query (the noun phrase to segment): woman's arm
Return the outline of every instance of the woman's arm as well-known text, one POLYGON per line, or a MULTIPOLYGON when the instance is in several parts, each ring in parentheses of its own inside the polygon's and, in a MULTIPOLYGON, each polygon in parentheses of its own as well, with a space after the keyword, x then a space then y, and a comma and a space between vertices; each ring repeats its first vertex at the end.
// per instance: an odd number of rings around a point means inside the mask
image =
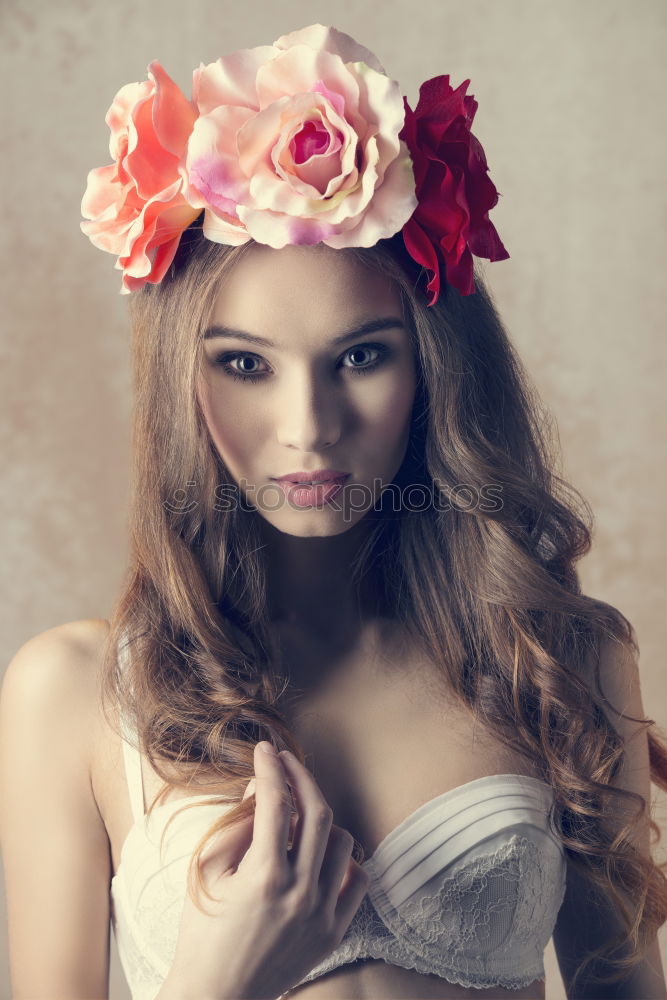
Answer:
POLYGON ((28 640, 13 657, 6 671, 0 694, 0 838, 6 882, 12 997, 16 1000, 71 1000, 108 998, 110 857, 108 838, 93 795, 90 771, 98 676, 93 642, 85 641, 90 632, 89 623, 77 622, 55 627, 28 640))
MULTIPOLYGON (((589 886, 579 873, 568 863, 566 892, 553 935, 557 958, 569 1000, 665 1000, 667 993, 657 938, 645 956, 625 981, 611 985, 586 983, 586 969, 576 992, 571 993, 571 981, 575 968, 586 955, 606 941, 610 940, 621 930, 622 924, 610 900, 609 906, 601 911, 591 903, 589 886)), ((602 645, 600 659, 600 679, 603 692, 614 707, 636 718, 644 717, 638 665, 631 653, 610 640, 605 639, 602 645)), ((621 718, 604 705, 605 712, 616 729, 627 742, 624 766, 614 783, 618 787, 638 792, 650 803, 650 773, 647 735, 641 724, 621 718)), ((646 821, 635 837, 636 846, 648 857, 650 829, 646 821)), ((623 805, 629 816, 635 804, 623 805)), ((597 965, 597 972, 608 971, 597 965)))

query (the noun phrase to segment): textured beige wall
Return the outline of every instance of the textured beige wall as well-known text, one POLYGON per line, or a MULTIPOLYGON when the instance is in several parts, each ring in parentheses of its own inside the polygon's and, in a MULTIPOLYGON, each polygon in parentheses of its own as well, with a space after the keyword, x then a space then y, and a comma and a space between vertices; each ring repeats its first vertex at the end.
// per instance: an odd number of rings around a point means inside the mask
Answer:
MULTIPOLYGON (((486 150, 493 180, 503 196, 492 217, 512 257, 485 270, 502 315, 560 428, 565 473, 588 498, 596 515, 595 548, 581 565, 585 591, 618 605, 639 632, 645 709, 662 726, 667 726, 664 497, 665 247, 665 52, 667 48, 667 6, 659 0, 466 0, 351 2, 227 0, 0 0, 3 158, 2 383, 3 528, 2 665, 28 636, 60 622, 108 614, 123 571, 128 473, 130 393, 127 320, 112 257, 97 251, 79 231, 79 208, 87 171, 108 161, 106 110, 121 84, 145 78, 146 64, 156 57, 186 91, 193 67, 239 47, 271 42, 282 33, 318 20, 344 29, 372 48, 414 104, 421 80, 448 71, 455 85, 468 76, 480 105, 474 127, 486 150)), ((548 1000, 564 997, 551 945, 548 954, 548 1000)), ((114 957, 111 997, 127 997, 114 957)), ((5 948, 0 955, 0 994, 9 993, 5 948)), ((664 799, 658 801, 664 830, 664 799)))

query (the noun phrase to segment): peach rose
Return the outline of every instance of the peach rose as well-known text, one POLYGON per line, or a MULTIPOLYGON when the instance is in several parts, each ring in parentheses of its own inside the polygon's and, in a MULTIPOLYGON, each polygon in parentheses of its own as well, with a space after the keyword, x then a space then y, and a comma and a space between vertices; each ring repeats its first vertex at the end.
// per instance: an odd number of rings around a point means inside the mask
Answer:
POLYGON ((98 248, 117 255, 116 267, 123 272, 121 292, 126 294, 140 287, 146 282, 159 282, 172 262, 181 234, 199 213, 183 196, 185 181, 183 158, 197 112, 156 60, 148 66, 149 80, 126 85, 117 93, 105 119, 111 131, 109 148, 114 164, 90 170, 81 206, 82 214, 87 221, 81 222, 81 229, 98 248))
POLYGON ((408 147, 399 137, 406 113, 398 84, 388 78, 374 55, 343 32, 317 24, 280 37, 273 45, 241 50, 193 71, 193 100, 200 112, 188 141, 186 160, 188 183, 185 196, 194 208, 205 208, 204 235, 214 242, 240 244, 251 238, 278 249, 288 244, 326 244, 332 247, 371 246, 401 229, 417 207, 413 169, 408 147))

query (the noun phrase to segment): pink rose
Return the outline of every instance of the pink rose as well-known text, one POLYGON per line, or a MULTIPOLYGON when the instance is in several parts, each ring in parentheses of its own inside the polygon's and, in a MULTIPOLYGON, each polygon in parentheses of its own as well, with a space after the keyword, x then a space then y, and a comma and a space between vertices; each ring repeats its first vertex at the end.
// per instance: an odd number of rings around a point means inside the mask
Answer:
POLYGON ((374 55, 343 32, 317 24, 281 37, 273 45, 239 50, 193 72, 193 100, 200 112, 187 145, 186 168, 189 182, 185 194, 192 207, 205 209, 204 236, 219 243, 241 244, 252 238, 277 249, 289 244, 326 244, 335 248, 372 245, 395 234, 411 216, 417 204, 412 164, 406 144, 398 138, 406 115, 398 84, 387 77, 374 55))
POLYGON ((90 170, 81 208, 84 219, 80 227, 95 246, 118 256, 116 267, 123 272, 121 292, 128 293, 148 282, 156 283, 161 280, 172 261, 182 233, 199 213, 183 196, 185 177, 182 161, 197 112, 156 60, 148 66, 148 81, 125 85, 117 94, 105 118, 111 131, 110 151, 114 164, 90 170))

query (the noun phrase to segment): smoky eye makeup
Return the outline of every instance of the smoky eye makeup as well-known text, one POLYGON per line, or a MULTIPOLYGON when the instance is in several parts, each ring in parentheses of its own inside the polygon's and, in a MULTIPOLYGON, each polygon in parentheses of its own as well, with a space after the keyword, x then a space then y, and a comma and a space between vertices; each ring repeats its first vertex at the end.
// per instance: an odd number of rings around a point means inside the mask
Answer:
MULTIPOLYGON (((239 381, 250 382, 262 382, 273 374, 270 368, 260 366, 268 364, 262 356, 248 350, 228 350, 211 355, 211 364, 223 373, 239 381), (247 363, 244 370, 237 366, 238 362, 247 363)), ((395 350, 382 342, 362 342, 347 349, 336 362, 336 369, 352 376, 371 374, 386 363, 395 354, 395 350)))

